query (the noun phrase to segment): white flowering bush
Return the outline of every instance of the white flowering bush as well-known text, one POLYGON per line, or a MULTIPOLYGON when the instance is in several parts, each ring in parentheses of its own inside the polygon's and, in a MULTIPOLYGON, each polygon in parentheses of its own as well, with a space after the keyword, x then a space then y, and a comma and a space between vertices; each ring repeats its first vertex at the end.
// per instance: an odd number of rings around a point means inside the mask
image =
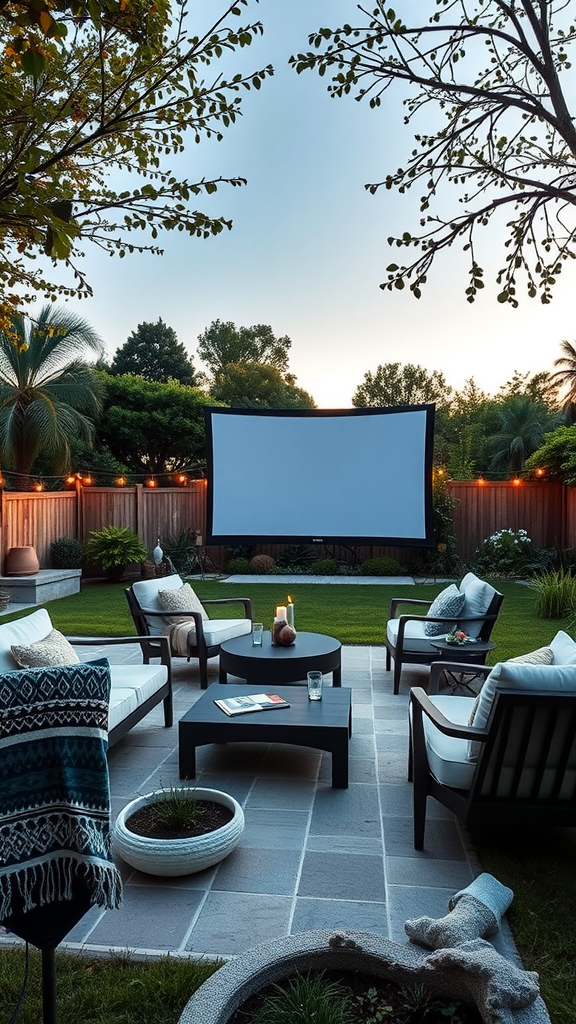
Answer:
POLYGON ((525 529, 513 530, 509 528, 499 530, 484 540, 476 552, 474 560, 474 568, 479 571, 494 575, 503 575, 518 576, 531 574, 538 566, 540 561, 533 550, 532 542, 525 529))

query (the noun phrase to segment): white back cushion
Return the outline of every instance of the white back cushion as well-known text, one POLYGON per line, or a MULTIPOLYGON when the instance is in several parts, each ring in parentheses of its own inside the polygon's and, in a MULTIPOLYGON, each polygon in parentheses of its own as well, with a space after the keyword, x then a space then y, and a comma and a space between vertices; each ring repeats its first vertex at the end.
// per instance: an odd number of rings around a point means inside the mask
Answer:
MULTIPOLYGON (((158 590, 177 589, 182 588, 183 582, 179 575, 175 574, 167 577, 160 577, 138 581, 132 584, 132 590, 142 610, 147 611, 161 612, 163 610, 158 600, 158 590)), ((159 616, 152 616, 146 619, 148 626, 151 635, 162 635, 168 621, 159 616)))
POLYGON ((11 646, 27 644, 42 640, 50 633, 53 627, 50 617, 46 609, 42 608, 19 619, 0 625, 0 673, 14 670, 18 666, 11 652, 11 646))
POLYGON ((552 665, 576 665, 576 642, 564 631, 559 631, 550 643, 550 647, 552 651, 552 665))
MULTIPOLYGON (((461 614, 461 618, 477 615, 485 615, 496 592, 494 588, 486 582, 481 580, 472 573, 467 573, 460 585, 460 591, 464 593, 465 599, 461 614)), ((483 619, 475 621, 462 622, 462 629, 472 638, 477 638, 483 625, 483 619)))

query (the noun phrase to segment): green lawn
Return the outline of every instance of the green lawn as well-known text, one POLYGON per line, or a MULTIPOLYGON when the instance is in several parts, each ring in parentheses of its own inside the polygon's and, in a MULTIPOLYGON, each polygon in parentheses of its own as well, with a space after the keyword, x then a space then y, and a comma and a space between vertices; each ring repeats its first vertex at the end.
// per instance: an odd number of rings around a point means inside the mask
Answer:
MULTIPOLYGON (((473 835, 483 868, 513 888, 515 897, 508 916, 526 969, 539 971, 543 994, 554 1024, 575 1024, 576 1012, 576 830, 547 830, 522 834, 515 830, 514 834, 473 835)), ((275 606, 284 603, 289 592, 295 603, 296 629, 323 632, 337 637, 345 644, 383 644, 390 598, 400 596, 431 599, 443 588, 443 584, 411 586, 250 584, 237 587, 213 581, 193 582, 200 597, 247 596, 252 598, 255 618, 270 626, 275 606)), ((85 583, 81 595, 50 602, 49 611, 55 627, 65 633, 107 636, 131 635, 134 631, 124 594, 126 584, 85 583)), ((491 661, 502 660, 547 644, 561 627, 574 634, 567 620, 540 620, 535 615, 535 594, 530 587, 498 580, 495 584, 506 596, 491 638, 498 644, 491 661)), ((118 1005, 118 1011, 88 1017, 83 1009, 81 1019, 107 1024, 130 1024, 129 1012, 118 1005)), ((147 1017, 148 1024, 173 1024, 179 1016, 167 1003, 147 1017)), ((127 984, 140 992, 143 982, 136 976, 127 984)), ((61 1024, 81 1018, 73 1013, 60 1016, 61 1024)), ((0 954, 0 976, 3 980, 7 954, 0 954)), ((21 1017, 21 1024, 32 1024, 38 1017, 21 1017)), ((77 976, 72 987, 80 985, 77 976)))

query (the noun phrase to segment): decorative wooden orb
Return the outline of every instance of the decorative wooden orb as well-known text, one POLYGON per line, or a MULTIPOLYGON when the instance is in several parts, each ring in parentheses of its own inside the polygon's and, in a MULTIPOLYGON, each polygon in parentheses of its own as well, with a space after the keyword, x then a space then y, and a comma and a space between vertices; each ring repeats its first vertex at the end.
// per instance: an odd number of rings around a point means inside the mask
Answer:
POLYGON ((295 642, 296 636, 296 630, 285 621, 287 620, 281 620, 281 621, 273 623, 272 634, 272 641, 273 645, 284 646, 290 646, 295 642))

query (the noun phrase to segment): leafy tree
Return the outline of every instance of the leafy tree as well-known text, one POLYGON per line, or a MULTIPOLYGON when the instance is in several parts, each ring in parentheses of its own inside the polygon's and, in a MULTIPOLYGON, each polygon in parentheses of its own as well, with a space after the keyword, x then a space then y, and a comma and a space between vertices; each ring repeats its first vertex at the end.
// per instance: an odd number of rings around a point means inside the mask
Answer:
POLYGON ((550 432, 545 434, 541 445, 531 455, 526 461, 525 468, 531 470, 541 467, 546 467, 547 476, 551 479, 560 481, 571 486, 576 486, 576 426, 561 426, 550 432))
POLYGON ((110 373, 114 375, 130 374, 140 376, 149 381, 166 381, 170 378, 192 386, 195 382, 192 361, 183 344, 179 342, 175 331, 160 319, 155 323, 140 323, 136 331, 131 334, 125 344, 117 350, 110 368, 110 373))
POLYGON ((447 405, 450 399, 451 389, 447 384, 443 373, 439 371, 430 372, 418 365, 395 362, 378 366, 374 374, 366 372, 363 383, 358 386, 352 397, 352 404, 359 408, 409 405, 434 402, 440 407, 447 405))
POLYGON ((472 302, 485 282, 475 245, 478 228, 505 220, 504 257, 496 275, 499 301, 517 306, 517 278, 524 279, 530 297, 540 294, 542 303, 550 302, 553 287, 565 260, 575 255, 576 129, 561 74, 570 68, 569 51, 576 38, 573 5, 559 0, 470 0, 436 0, 434 12, 418 21, 420 5, 412 5, 415 20, 409 24, 383 0, 376 0, 369 11, 361 8, 360 23, 333 30, 324 27, 308 37, 313 50, 290 59, 298 73, 310 68, 332 76, 329 91, 336 98, 352 93, 377 109, 393 82, 407 89, 405 124, 415 123, 416 131, 406 163, 365 188, 375 195, 382 187, 402 194, 417 188, 421 212, 420 228, 388 239, 390 245, 418 250, 413 259, 402 265, 390 263, 384 289, 404 288, 406 284, 418 299, 437 254, 460 242, 469 259, 468 301, 472 302), (445 212, 446 183, 451 184, 456 206, 445 212))
POLYGON ((576 347, 567 341, 563 341, 560 346, 564 354, 555 361, 553 366, 562 367, 551 375, 553 381, 557 382, 559 387, 566 388, 563 405, 563 411, 569 424, 576 423, 576 347))
POLYGON ((270 325, 258 325, 236 328, 235 323, 216 320, 198 337, 198 355, 208 367, 212 374, 216 375, 228 365, 258 362, 271 366, 278 370, 286 382, 293 384, 295 379, 288 371, 288 352, 292 343, 288 336, 276 338, 270 325))
MULTIPOLYGON (((178 230, 203 239, 232 226, 229 220, 203 212, 195 206, 201 196, 215 192, 220 184, 243 185, 244 178, 183 179, 170 169, 169 156, 184 152, 186 140, 220 139, 225 128, 238 119, 243 91, 260 87, 273 68, 225 78, 215 65, 224 53, 248 46, 263 29, 259 22, 234 28, 234 22, 249 0, 226 0, 210 29, 198 35, 186 28, 186 3, 171 5, 166 0, 111 4, 89 5, 90 18, 68 16, 84 10, 84 5, 63 0, 63 7, 49 5, 51 11, 62 11, 68 34, 46 37, 42 42, 45 59, 32 75, 22 74, 21 54, 15 50, 13 25, 7 17, 0 18, 0 44, 6 56, 0 70, 0 110, 2 117, 0 144, 0 272, 4 318, 36 289, 53 296, 58 293, 82 296, 92 293, 79 264, 88 241, 113 256, 139 251, 162 253, 156 241, 162 231, 178 230), (73 275, 57 281, 35 263, 43 252, 73 275), (136 231, 146 236, 139 242, 133 236, 136 231)), ((30 1, 25 12, 37 9, 30 1)))
POLYGON ((292 383, 288 383, 279 370, 273 366, 254 362, 247 362, 240 364, 228 364, 216 373, 210 388, 211 395, 219 401, 233 407, 242 408, 285 409, 312 409, 316 407, 314 400, 307 392, 292 383))
POLYGON ((505 473, 517 473, 523 471, 526 459, 540 446, 547 427, 551 425, 551 413, 542 403, 535 402, 527 396, 517 395, 509 398, 500 405, 497 414, 498 419, 497 428, 490 439, 489 448, 491 452, 490 465, 491 469, 505 473))
POLYGON ((454 479, 470 479, 486 469, 486 458, 485 454, 487 431, 487 417, 495 402, 476 383, 473 378, 469 378, 461 390, 453 392, 449 406, 442 409, 436 419, 435 446, 437 457, 447 468, 450 477, 454 479))
POLYGON ((0 330, 0 454, 3 466, 26 478, 41 452, 58 474, 69 469, 70 441, 74 436, 89 440, 93 434, 93 418, 99 413, 101 389, 96 372, 86 361, 89 356, 101 352, 102 342, 87 322, 69 310, 46 304, 32 323, 20 314, 14 314, 10 330, 0 330))
POLYGON ((205 437, 203 409, 207 399, 206 394, 198 389, 172 381, 167 383, 149 382, 132 375, 112 376, 100 371, 99 375, 105 390, 103 411, 97 426, 97 444, 104 443, 116 459, 137 474, 152 474, 171 473, 205 461, 205 437))

